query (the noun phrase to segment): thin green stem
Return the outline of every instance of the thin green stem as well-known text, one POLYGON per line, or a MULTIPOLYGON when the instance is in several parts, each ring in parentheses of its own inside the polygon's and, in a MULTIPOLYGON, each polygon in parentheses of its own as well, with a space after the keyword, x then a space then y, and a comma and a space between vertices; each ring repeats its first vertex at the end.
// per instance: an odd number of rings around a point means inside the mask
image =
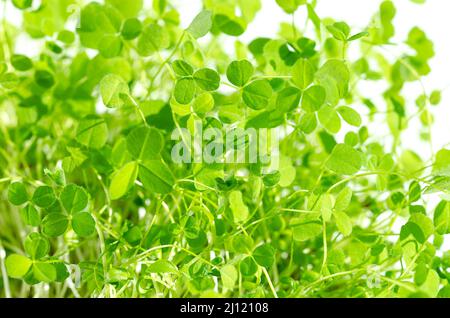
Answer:
POLYGON ((3 288, 5 292, 5 297, 7 298, 11 298, 11 293, 8 276, 5 265, 5 259, 6 253, 3 247, 2 241, 0 239, 0 267, 2 275, 3 283, 3 288))
POLYGON ((276 291, 269 274, 266 268, 264 267, 262 267, 262 270, 265 276, 274 297, 277 298, 278 298, 277 292, 276 291))
POLYGON ((162 62, 154 75, 149 88, 148 91, 146 98, 147 99, 149 98, 153 90, 154 85, 156 80, 168 62, 171 60, 178 50, 182 43, 186 33, 186 31, 183 31, 176 44, 170 55, 162 62))

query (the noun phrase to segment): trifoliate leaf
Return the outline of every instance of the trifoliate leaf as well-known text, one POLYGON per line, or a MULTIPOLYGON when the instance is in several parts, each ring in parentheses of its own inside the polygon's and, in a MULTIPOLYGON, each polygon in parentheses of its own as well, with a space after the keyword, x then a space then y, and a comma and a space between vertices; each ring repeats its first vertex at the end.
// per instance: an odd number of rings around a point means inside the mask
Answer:
POLYGON ((347 23, 343 22, 337 22, 335 23, 327 26, 327 30, 332 34, 334 38, 340 41, 346 41, 349 36, 350 32, 350 28, 347 23))

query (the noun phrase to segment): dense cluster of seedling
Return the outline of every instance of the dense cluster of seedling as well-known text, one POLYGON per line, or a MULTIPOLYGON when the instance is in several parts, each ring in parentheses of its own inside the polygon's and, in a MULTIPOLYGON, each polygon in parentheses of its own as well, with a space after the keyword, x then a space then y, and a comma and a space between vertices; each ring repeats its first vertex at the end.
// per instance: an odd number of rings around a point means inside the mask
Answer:
MULTIPOLYGON (((420 139, 431 144, 432 107, 440 103, 440 90, 404 94, 404 89, 430 73, 429 60, 435 55, 433 44, 419 27, 412 27, 398 57, 388 53, 393 44, 396 9, 392 0, 383 1, 365 29, 350 28, 349 24, 320 16, 314 0, 276 0, 290 22, 281 24, 277 38, 259 37, 246 44, 239 40, 266 0, 203 0, 203 9, 185 29, 179 25, 183 15, 170 0, 107 0, 101 2, 68 0, 1 0, 0 71, 0 295, 4 297, 332 297, 422 297, 450 296, 450 254, 443 249, 444 236, 450 232, 450 150, 443 149, 428 155, 403 147, 401 139, 410 122, 421 122, 420 139), (225 132, 238 128, 271 129, 278 134, 279 166, 271 170, 268 161, 227 163, 177 162, 173 161, 173 131, 195 131, 195 123, 225 132), (39 54, 31 56, 17 52, 18 41, 25 38, 28 46, 41 48, 39 54), (360 88, 361 84, 385 87, 376 101, 360 88), (8 10, 20 12, 23 19, 21 29, 8 21, 8 10), (223 47, 223 40, 234 39, 234 47, 223 47), (436 205, 429 198, 438 195, 443 199, 436 205), (382 129, 374 122, 382 116, 382 129)), ((249 140, 237 140, 243 148, 249 140)))

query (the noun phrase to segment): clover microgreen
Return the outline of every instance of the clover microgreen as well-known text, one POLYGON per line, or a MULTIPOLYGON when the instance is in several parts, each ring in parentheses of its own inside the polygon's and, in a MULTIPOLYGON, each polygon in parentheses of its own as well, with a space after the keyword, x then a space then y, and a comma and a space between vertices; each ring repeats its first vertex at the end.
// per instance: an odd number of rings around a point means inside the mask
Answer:
POLYGON ((65 0, 2 0, 0 43, 0 296, 103 297, 450 297, 450 254, 443 243, 450 230, 450 150, 433 148, 432 121, 442 99, 442 89, 427 90, 421 80, 431 72, 430 61, 435 55, 435 46, 424 31, 412 25, 407 37, 398 42, 396 35, 396 8, 393 1, 383 0, 366 27, 322 16, 315 0, 275 0, 285 18, 276 37, 268 34, 245 42, 242 37, 267 1, 257 0, 204 0, 201 11, 189 22, 173 0, 106 0, 101 2, 65 0), (253 140, 240 133, 241 129, 270 130, 259 142, 278 146, 278 152, 269 151, 254 161, 225 161, 231 151, 221 153, 225 145, 229 149, 249 148, 253 140), (190 136, 207 129, 224 135, 234 133, 232 140, 208 139, 203 150, 191 147, 181 155, 193 161, 174 160, 174 153, 193 143, 190 136), (417 148, 407 148, 404 139, 409 126, 417 130, 417 148), (220 160, 208 162, 200 160, 205 150, 220 154, 220 160), (22 16, 20 29, 8 20, 10 10, 22 16), (39 52, 18 50, 22 41, 39 52), (383 87, 375 97, 370 87, 383 87), (430 145, 428 154, 418 144, 430 145), (410 90, 409 85, 418 85, 419 90, 410 90))

